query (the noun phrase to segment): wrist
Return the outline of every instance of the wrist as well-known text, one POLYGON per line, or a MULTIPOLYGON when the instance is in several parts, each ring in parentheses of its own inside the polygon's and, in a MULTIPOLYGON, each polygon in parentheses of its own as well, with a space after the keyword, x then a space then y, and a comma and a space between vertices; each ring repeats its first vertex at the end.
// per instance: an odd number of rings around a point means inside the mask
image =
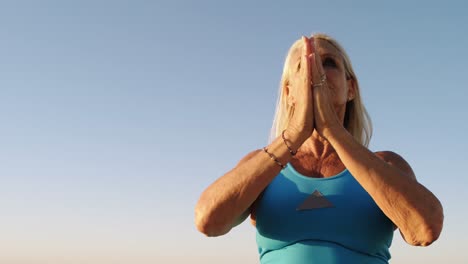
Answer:
POLYGON ((285 145, 286 143, 293 152, 297 152, 297 151, 302 145, 310 136, 308 134, 301 131, 297 131, 296 129, 288 127, 284 132, 284 138, 283 140, 285 145))
POLYGON ((347 137, 352 137, 352 135, 342 126, 338 126, 336 127, 331 127, 323 130, 323 137, 333 145, 347 137))

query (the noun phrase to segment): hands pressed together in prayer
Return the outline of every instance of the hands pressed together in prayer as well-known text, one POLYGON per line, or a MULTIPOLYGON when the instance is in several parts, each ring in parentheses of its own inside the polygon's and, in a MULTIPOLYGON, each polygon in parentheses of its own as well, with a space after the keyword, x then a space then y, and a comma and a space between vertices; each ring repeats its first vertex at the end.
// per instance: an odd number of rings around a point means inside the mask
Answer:
POLYGON ((288 105, 292 108, 291 112, 292 116, 288 125, 288 129, 297 132, 306 138, 310 137, 315 129, 322 137, 327 138, 328 134, 337 129, 343 128, 344 129, 338 117, 334 107, 325 69, 320 55, 317 50, 314 38, 302 37, 302 49, 300 58, 291 69, 291 77, 287 87, 288 93, 288 105))

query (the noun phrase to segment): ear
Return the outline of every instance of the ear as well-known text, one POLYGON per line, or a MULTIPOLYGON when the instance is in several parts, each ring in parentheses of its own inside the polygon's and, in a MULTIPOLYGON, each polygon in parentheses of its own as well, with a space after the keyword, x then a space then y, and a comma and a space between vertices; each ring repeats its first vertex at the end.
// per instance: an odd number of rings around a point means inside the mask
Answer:
POLYGON ((290 94, 290 87, 291 86, 287 85, 285 87, 285 94, 287 99, 287 103, 289 106, 293 106, 295 105, 295 101, 294 97, 290 94))
POLYGON ((351 78, 347 80, 348 92, 348 101, 352 101, 355 97, 356 93, 356 89, 357 89, 355 80, 352 78, 351 78))

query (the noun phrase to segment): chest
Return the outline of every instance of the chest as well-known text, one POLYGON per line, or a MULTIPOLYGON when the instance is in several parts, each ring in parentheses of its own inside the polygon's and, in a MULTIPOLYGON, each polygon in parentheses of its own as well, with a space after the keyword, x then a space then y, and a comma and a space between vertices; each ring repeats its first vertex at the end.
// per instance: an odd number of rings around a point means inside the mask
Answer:
POLYGON ((297 171, 301 174, 313 178, 327 178, 336 175, 344 170, 345 168, 344 164, 342 163, 340 159, 334 156, 330 156, 323 159, 319 159, 310 157, 299 157, 291 160, 290 163, 295 169, 297 171))
POLYGON ((281 174, 267 187, 259 201, 256 214, 256 225, 258 234, 278 242, 285 241, 295 241, 312 239, 333 241, 343 243, 349 240, 367 246, 377 243, 381 243, 383 239, 387 239, 389 234, 393 232, 391 222, 381 211, 368 194, 347 171, 348 175, 321 179, 314 179, 287 177, 281 174), (318 190, 331 205, 324 208, 320 208, 300 210, 299 207, 318 190))

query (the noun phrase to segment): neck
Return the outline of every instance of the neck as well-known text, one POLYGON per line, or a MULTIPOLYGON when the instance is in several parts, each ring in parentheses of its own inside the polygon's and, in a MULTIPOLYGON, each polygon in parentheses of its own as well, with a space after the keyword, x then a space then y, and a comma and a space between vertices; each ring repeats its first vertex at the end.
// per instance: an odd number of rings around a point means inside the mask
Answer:
MULTIPOLYGON (((304 175, 312 177, 328 177, 336 174, 342 171, 345 167, 332 145, 315 130, 314 130, 312 134, 302 145, 298 150, 297 154, 291 161, 291 163, 298 172, 304 175)), ((344 111, 336 111, 341 121, 344 121, 344 111)))
POLYGON ((308 138, 299 149, 296 156, 291 161, 291 163, 296 170, 303 175, 320 178, 332 176, 340 172, 345 168, 335 150, 329 142, 315 131, 314 131, 311 137, 308 138))

